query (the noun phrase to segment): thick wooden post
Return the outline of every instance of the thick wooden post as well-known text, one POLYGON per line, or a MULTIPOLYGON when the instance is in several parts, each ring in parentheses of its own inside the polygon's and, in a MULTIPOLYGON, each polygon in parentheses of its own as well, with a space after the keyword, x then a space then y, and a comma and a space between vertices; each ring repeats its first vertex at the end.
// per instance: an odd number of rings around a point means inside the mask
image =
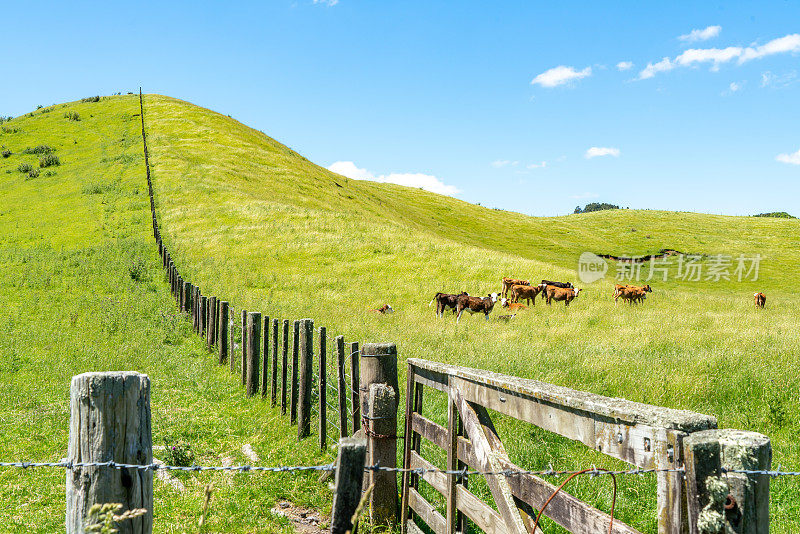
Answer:
MULTIPOLYGON (((366 405, 365 416, 367 423, 367 465, 395 468, 397 451, 396 443, 397 415, 397 401, 395 390, 387 384, 374 383, 369 386, 366 405)), ((370 517, 373 525, 392 525, 398 522, 398 507, 396 477, 396 471, 369 471, 367 486, 374 486, 370 498, 370 517)))
POLYGON ((208 304, 208 319, 207 326, 206 345, 209 350, 212 348, 215 337, 216 324, 215 320, 217 307, 218 305, 216 296, 210 296, 208 304))
POLYGON ((229 302, 225 301, 221 301, 219 307, 219 317, 217 329, 219 333, 218 354, 218 364, 223 365, 227 362, 229 355, 228 335, 229 323, 229 302))
POLYGON ((311 430, 311 408, 313 384, 313 320, 309 319, 304 319, 300 321, 299 344, 299 355, 300 359, 299 363, 298 376, 299 381, 298 388, 298 440, 310 436, 311 430))
POLYGON ((689 534, 725 534, 725 519, 724 510, 725 498, 728 492, 727 484, 722 480, 721 473, 720 442, 715 431, 701 431, 689 435, 683 440, 684 454, 685 475, 687 490, 687 507, 689 534))
POLYGON ((339 442, 335 480, 335 487, 332 507, 331 534, 343 534, 356 531, 352 522, 352 517, 360 501, 366 455, 366 444, 363 439, 343 438, 339 442))
POLYGON ((233 306, 229 304, 228 328, 229 334, 229 365, 231 374, 235 374, 237 362, 235 354, 235 319, 234 321, 235 311, 233 306))
POLYGON ((184 302, 182 308, 182 312, 189 312, 192 308, 192 285, 188 282, 184 282, 184 292, 183 290, 184 298, 184 302))
POLYGON ((205 336, 207 331, 207 317, 208 301, 208 297, 202 294, 200 301, 200 311, 199 309, 200 317, 200 330, 199 334, 202 336, 205 336))
POLYGON ((262 362, 261 370, 262 369, 261 393, 263 398, 267 397, 269 393, 269 346, 270 318, 265 315, 263 323, 263 339, 262 362))
MULTIPOLYGON (((399 392, 396 343, 365 343, 360 352, 360 370, 361 400, 362 410, 366 405, 370 385, 377 383, 388 384, 395 392, 395 398, 399 404, 399 392)), ((353 391, 359 391, 355 387, 353 391)))
MULTIPOLYGON (((102 373, 86 373, 72 377, 70 407, 71 413, 68 452, 68 460, 74 463, 103 462, 111 461, 123 464, 148 465, 152 463, 152 448, 150 398, 150 381, 147 375, 131 372, 106 372, 102 373)), ((83 534, 89 509, 95 504, 121 503, 124 511, 145 508, 146 514, 119 525, 121 532, 133 534, 151 534, 153 511, 153 471, 143 469, 100 467, 75 467, 66 473, 66 533, 71 534, 83 534)))
POLYGON ((241 351, 241 382, 244 387, 246 385, 247 369, 246 370, 247 360, 247 333, 248 335, 247 322, 248 312, 244 309, 241 310, 241 332, 242 332, 240 345, 241 351))
POLYGON ((247 327, 247 342, 246 346, 247 352, 246 365, 247 369, 246 390, 247 396, 253 396, 258 392, 259 386, 259 378, 260 356, 261 345, 260 341, 261 335, 261 312, 252 312, 248 314, 247 327))
POLYGON ((338 390, 337 394, 339 418, 339 424, 340 438, 345 438, 348 434, 348 419, 346 385, 346 371, 345 367, 346 357, 346 351, 344 337, 340 335, 335 338, 335 342, 337 358, 337 386, 338 390))
POLYGON ((299 364, 299 339, 300 321, 293 321, 293 336, 292 359, 291 376, 290 399, 290 423, 294 424, 297 419, 297 407, 299 388, 298 380, 299 380, 298 370, 299 364))
MULTIPOLYGON (((725 476, 733 501, 729 502, 726 508, 726 520, 734 532, 744 534, 768 534, 770 525, 769 510, 770 476, 762 474, 748 474, 727 472, 725 476)), ((742 470, 763 471, 771 469, 772 451, 770 439, 763 434, 736 430, 723 429, 717 431, 720 441, 723 470, 742 470)))
POLYGON ((272 322, 273 335, 272 354, 271 388, 271 402, 272 406, 276 406, 277 402, 277 385, 279 342, 279 320, 275 317, 272 322))
POLYGON ((318 360, 318 372, 319 376, 318 380, 319 412, 319 445, 321 451, 325 451, 327 447, 327 353, 326 327, 320 327, 318 333, 319 337, 318 360))
POLYGON ((360 397, 359 393, 360 389, 359 352, 359 346, 358 342, 350 342, 350 349, 351 374, 352 416, 353 432, 354 434, 362 427, 360 405, 360 397))
POLYGON ((288 386, 287 382, 288 368, 288 357, 289 335, 289 320, 283 320, 283 333, 282 356, 281 381, 281 412, 284 416, 287 412, 287 394, 288 386))
POLYGON ((193 332, 197 333, 199 328, 198 311, 199 306, 198 289, 196 286, 193 286, 192 295, 193 295, 192 302, 192 322, 193 332))

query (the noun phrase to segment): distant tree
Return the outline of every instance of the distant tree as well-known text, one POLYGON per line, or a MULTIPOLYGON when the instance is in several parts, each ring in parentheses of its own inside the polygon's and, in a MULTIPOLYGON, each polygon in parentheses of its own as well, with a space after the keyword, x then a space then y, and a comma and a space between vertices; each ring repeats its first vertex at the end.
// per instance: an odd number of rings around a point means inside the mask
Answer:
POLYGON ((582 213, 582 210, 580 206, 576 206, 574 212, 574 214, 578 214, 582 213))
POLYGON ((580 207, 576 207, 575 213, 587 213, 596 211, 616 209, 620 209, 618 205, 615 205, 607 203, 597 203, 593 202, 588 204, 581 210, 580 207))
POLYGON ((798 218, 791 215, 786 212, 770 212, 766 213, 762 213, 754 215, 756 217, 770 217, 777 218, 794 219, 798 218))

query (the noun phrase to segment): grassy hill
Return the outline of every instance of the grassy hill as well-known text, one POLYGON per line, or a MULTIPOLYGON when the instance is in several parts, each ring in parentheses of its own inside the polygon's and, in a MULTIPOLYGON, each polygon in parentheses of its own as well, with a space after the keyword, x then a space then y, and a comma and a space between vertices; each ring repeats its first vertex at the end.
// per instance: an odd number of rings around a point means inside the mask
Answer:
MULTIPOLYGON (((224 295, 238 306, 286 319, 308 317, 351 340, 397 342, 402 358, 419 357, 488 369, 637 401, 716 415, 721 426, 764 432, 773 439, 774 465, 800 466, 800 449, 794 442, 800 426, 799 378, 800 298, 789 282, 800 260, 800 220, 627 210, 542 218, 489 209, 412 188, 347 179, 321 168, 274 140, 229 118, 169 97, 145 95, 145 116, 162 234, 184 276, 210 294, 224 295), (651 282, 655 289, 642 307, 613 306, 614 263, 606 280, 588 285, 570 307, 537 305, 508 324, 474 317, 436 319, 428 303, 437 291, 499 292, 501 276, 576 280, 577 259, 585 251, 623 256, 654 253, 664 248, 705 255, 706 269, 713 255, 761 254, 759 281, 651 282), (752 295, 757 290, 769 295, 766 310, 754 310, 752 295), (387 302, 397 310, 389 317, 366 312, 387 302)), ((51 286, 2 287, 0 298, 19 300, 0 345, 3 351, 17 350, 28 358, 16 373, 31 378, 67 359, 53 377, 35 384, 3 373, 0 384, 6 391, 0 409, 9 412, 13 455, 57 458, 66 428, 66 382, 75 371, 136 365, 161 383, 165 432, 181 433, 208 453, 202 460, 229 453, 246 441, 275 452, 270 463, 281 463, 288 433, 270 409, 259 403, 241 404, 238 390, 225 386, 232 380, 213 366, 196 341, 184 337, 186 325, 163 318, 172 312, 148 236, 147 200, 136 124, 139 100, 125 96, 33 113, 5 125, 20 132, 0 134, 0 144, 12 147, 15 155, 0 161, 3 198, 12 198, 0 215, 2 268, 8 276, 43 276, 51 286), (62 163, 55 176, 27 180, 14 170, 23 158, 17 152, 42 143, 54 143, 62 163), (96 284, 137 309, 119 311, 125 334, 96 331, 107 315, 96 284), (34 413, 53 427, 47 448, 38 448, 22 436, 34 413), (61 255, 74 249, 92 258, 76 262, 81 273, 89 260, 99 274, 83 287, 61 255), (229 410, 249 419, 219 439, 208 433, 229 410), (65 358, 63 349, 73 336, 75 345, 104 347, 93 359, 65 358), (63 318, 64 308, 84 322, 49 326, 51 335, 36 334, 50 311, 63 318), (126 276, 133 254, 146 265, 148 291, 126 276), (189 418, 168 415, 167 400, 177 398, 189 418), (5 347, 19 330, 35 341, 15 348, 5 347), (69 109, 80 113, 82 121, 69 121, 62 116, 69 109), (167 346, 161 328, 177 329, 167 346), (28 407, 31 397, 49 408, 28 407), (80 300, 88 301, 91 311, 81 312, 80 300), (154 362, 147 354, 166 354, 154 362)), ((611 460, 523 425, 499 421, 511 458, 530 468, 612 466, 611 460)), ((645 532, 655 531, 653 482, 622 480, 617 515, 645 532)), ((800 529, 800 483, 782 479, 772 482, 773 531, 790 532, 800 529)), ((170 491, 156 484, 157 521, 164 525, 196 516, 202 492, 200 480, 175 503, 164 504, 170 491)), ((235 497, 244 485, 219 496, 218 531, 237 531, 235 520, 245 521, 235 497)), ((608 510, 611 490, 602 481, 577 481, 578 495, 608 510)), ((287 495, 301 503, 324 503, 326 491, 310 481, 293 486, 287 495)), ((12 479, 19 502, 33 501, 19 474, 0 473, 12 479)), ((14 517, 39 514, 40 506, 30 506, 9 512, 14 517)), ((63 505, 57 489, 48 488, 49 499, 63 505)), ((280 491, 261 497, 267 505, 280 491)))

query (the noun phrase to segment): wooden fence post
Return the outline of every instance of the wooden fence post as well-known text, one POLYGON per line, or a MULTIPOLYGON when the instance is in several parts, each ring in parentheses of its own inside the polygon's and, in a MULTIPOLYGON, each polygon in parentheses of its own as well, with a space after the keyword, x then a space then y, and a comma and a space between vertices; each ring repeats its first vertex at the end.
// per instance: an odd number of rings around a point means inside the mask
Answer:
POLYGON ((345 367, 346 357, 346 353, 344 337, 340 335, 335 338, 336 351, 337 355, 337 386, 338 390, 337 394, 339 417, 339 422, 340 438, 345 438, 348 434, 348 415, 347 406, 346 383, 346 371, 345 367))
POLYGON ((290 423, 294 424, 297 420, 298 384, 299 377, 298 373, 299 353, 299 337, 300 321, 296 320, 293 324, 293 336, 292 359, 291 377, 290 400, 290 423))
POLYGON ((366 455, 366 443, 364 439, 344 438, 339 441, 335 482, 335 487, 332 507, 331 534, 345 534, 349 532, 355 533, 355 529, 352 523, 352 517, 360 501, 366 455))
POLYGON ((216 316, 218 304, 218 300, 216 296, 211 296, 209 299, 208 319, 207 328, 206 345, 210 351, 213 346, 216 334, 216 316))
POLYGON ((235 315, 235 311, 233 306, 229 306, 229 322, 228 326, 229 332, 229 360, 230 370, 231 374, 235 374, 236 370, 237 361, 235 355, 235 323, 234 319, 235 315))
POLYGON ((299 344, 299 360, 298 376, 299 382, 298 387, 299 391, 298 396, 298 440, 310 436, 311 430, 311 410, 313 383, 313 319, 304 319, 300 321, 299 344))
POLYGON ((226 363, 229 356, 228 334, 229 322, 229 301, 221 301, 219 307, 219 317, 217 331, 219 332, 218 355, 218 363, 223 366, 226 363))
MULTIPOLYGON (((102 462, 113 461, 117 463, 147 465, 152 464, 152 446, 150 400, 150 381, 147 375, 131 372, 105 372, 101 373, 86 373, 72 377, 70 396, 70 427, 68 451, 68 461, 75 463, 102 462)), ((66 533, 71 534, 83 534, 89 509, 95 504, 121 503, 124 511, 145 508, 147 513, 125 523, 125 532, 135 534, 151 534, 153 513, 153 471, 143 469, 100 467, 74 467, 66 473, 66 533)))
POLYGON ((276 406, 277 402, 277 378, 278 370, 279 338, 279 319, 274 318, 272 322, 273 335, 272 354, 271 391, 271 402, 272 406, 276 406))
POLYGON ((720 443, 716 431, 701 431, 689 434, 683 441, 685 474, 687 490, 687 509, 689 534, 724 534, 725 530, 724 510, 725 498, 728 492, 727 486, 721 477, 720 443), (699 525, 703 525, 701 531, 699 525))
POLYGON ((208 301, 208 297, 204 295, 201 295, 200 302, 199 318, 200 320, 200 329, 199 333, 201 336, 205 336, 207 331, 207 315, 208 301))
POLYGON ((289 333, 289 320, 283 320, 283 327, 282 361, 281 378, 281 414, 284 415, 287 413, 287 392, 288 386, 287 382, 288 370, 288 355, 289 333))
POLYGON ((247 396, 253 396, 258 392, 259 386, 260 353, 261 347, 260 341, 261 333, 261 312, 251 312, 248 314, 247 327, 247 337, 246 350, 247 354, 246 365, 247 370, 246 387, 247 396))
POLYGON ((351 373, 352 416, 353 430, 354 434, 362 427, 360 405, 360 393, 359 350, 359 346, 358 342, 350 342, 351 373))
POLYGON ((199 326, 198 313, 199 306, 198 289, 196 286, 193 286, 192 313, 192 322, 193 332, 197 334, 199 326))
MULTIPOLYGON (((767 534, 769 530, 769 505, 770 475, 759 474, 727 473, 723 476, 729 485, 729 491, 735 502, 729 502, 730 508, 726 507, 726 518, 733 531, 742 534, 767 534)), ((770 439, 763 434, 738 430, 724 429, 717 431, 720 443, 723 470, 744 470, 763 471, 771 469, 772 451, 770 439)))
POLYGON ((319 377, 318 380, 319 414, 319 443, 321 451, 325 451, 327 447, 327 350, 326 327, 320 327, 318 333, 319 337, 318 360, 319 377))
POLYGON ((184 291, 185 299, 183 311, 187 313, 191 313, 192 306, 193 300, 193 293, 192 295, 193 288, 192 284, 188 282, 184 282, 184 291))
POLYGON ((270 318, 265 315, 263 323, 263 337, 262 366, 261 365, 262 373, 261 393, 263 398, 265 398, 269 395, 269 346, 270 318))
POLYGON ((246 385, 247 369, 246 370, 247 360, 247 320, 248 312, 244 309, 241 310, 241 319, 242 333, 240 346, 241 350, 241 382, 244 387, 246 385))

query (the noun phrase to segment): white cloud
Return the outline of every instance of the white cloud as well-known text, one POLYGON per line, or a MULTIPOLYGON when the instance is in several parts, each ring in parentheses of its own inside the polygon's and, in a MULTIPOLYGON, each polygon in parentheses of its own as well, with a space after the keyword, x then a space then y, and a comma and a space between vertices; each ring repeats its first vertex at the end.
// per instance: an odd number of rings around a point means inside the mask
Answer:
POLYGON ((330 7, 334 6, 338 4, 339 0, 314 0, 311 2, 315 5, 324 5, 330 7))
POLYGON ((444 184, 443 182, 434 176, 421 173, 391 173, 388 175, 382 175, 376 176, 368 170, 362 168, 358 168, 352 161, 337 161, 329 166, 328 170, 356 180, 367 180, 382 183, 390 183, 412 187, 421 188, 436 193, 444 195, 454 195, 460 192, 456 187, 444 184))
POLYGON ((789 154, 780 154, 776 156, 776 160, 780 162, 795 165, 800 165, 800 149, 799 151, 789 154))
POLYGON ((732 93, 737 91, 740 90, 741 86, 739 83, 735 82, 731 82, 729 86, 729 91, 732 92, 732 93))
POLYGON ((685 42, 693 42, 704 41, 712 38, 718 36, 721 30, 721 26, 716 25, 714 26, 709 26, 704 29, 694 29, 688 34, 679 36, 678 39, 685 42))
POLYGON ((576 71, 573 67, 559 66, 550 69, 536 76, 531 82, 532 85, 540 85, 544 87, 550 88, 569 83, 575 80, 581 79, 590 76, 592 72, 591 67, 587 67, 580 71, 576 71))
POLYGON ((535 164, 537 163, 527 165, 526 168, 529 169, 545 168, 547 165, 546 161, 542 161, 541 163, 535 164))
POLYGON ((627 61, 622 61, 616 64, 616 68, 620 71, 625 71, 630 69, 634 66, 633 62, 627 61))
POLYGON ((496 168, 501 168, 507 166, 514 166, 518 165, 519 161, 503 160, 496 160, 491 163, 491 165, 496 168))
POLYGON ((648 63, 647 67, 640 72, 638 79, 646 79, 654 77, 656 73, 668 71, 680 66, 689 67, 704 63, 712 63, 711 71, 719 70, 720 65, 736 59, 740 65, 748 61, 782 53, 800 53, 800 34, 791 34, 773 40, 761 46, 740 47, 734 46, 724 48, 692 49, 687 50, 672 60, 666 57, 656 64, 648 63))
POLYGON ((615 157, 619 157, 621 151, 617 148, 607 147, 590 147, 586 152, 584 157, 587 159, 591 159, 596 157, 611 156, 615 157))

